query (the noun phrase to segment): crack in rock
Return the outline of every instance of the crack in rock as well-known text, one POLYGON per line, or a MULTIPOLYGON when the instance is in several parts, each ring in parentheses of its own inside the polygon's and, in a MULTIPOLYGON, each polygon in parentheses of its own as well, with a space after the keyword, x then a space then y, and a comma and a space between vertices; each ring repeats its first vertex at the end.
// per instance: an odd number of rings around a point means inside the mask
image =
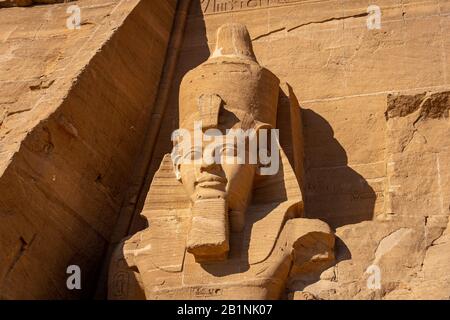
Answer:
POLYGON ((255 41, 279 32, 284 31, 290 32, 297 29, 302 28, 302 27, 314 24, 321 24, 330 22, 335 21, 345 20, 347 19, 364 17, 368 16, 368 13, 362 13, 358 14, 340 17, 332 17, 327 19, 315 21, 312 21, 300 24, 290 28, 284 27, 279 28, 260 35, 253 38, 252 41, 255 41))
POLYGON ((328 19, 317 21, 313 21, 301 24, 290 28, 286 30, 289 32, 308 25, 314 24, 318 24, 327 23, 333 21, 345 20, 347 19, 354 18, 365 17, 369 14, 367 13, 359 13, 361 14, 352 15, 341 17, 333 17, 328 19))

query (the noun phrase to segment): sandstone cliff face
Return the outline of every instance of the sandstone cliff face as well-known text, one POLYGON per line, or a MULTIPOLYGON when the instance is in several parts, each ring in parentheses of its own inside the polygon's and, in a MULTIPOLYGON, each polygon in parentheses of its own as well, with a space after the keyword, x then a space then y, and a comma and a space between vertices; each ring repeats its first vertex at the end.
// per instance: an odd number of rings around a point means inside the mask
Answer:
POLYGON ((29 6, 37 4, 50 4, 68 2, 73 1, 75 0, 1 0, 0 3, 0 7, 22 7, 29 6))
MULTIPOLYGON (((300 174, 308 218, 322 219, 336 230, 336 263, 303 276, 288 284, 291 297, 301 299, 450 299, 450 226, 450 169, 449 130, 450 0, 375 0, 381 11, 381 29, 367 27, 369 1, 306 1, 300 0, 228 1, 192 1, 181 48, 178 63, 173 66, 175 78, 163 86, 169 93, 166 109, 155 145, 144 144, 145 132, 151 128, 149 121, 158 87, 177 1, 117 0, 80 0, 71 3, 0 9, 0 268, 0 298, 74 298, 91 295, 120 211, 128 205, 136 206, 137 191, 124 199, 137 158, 150 147, 153 152, 147 183, 171 147, 170 135, 178 125, 178 89, 182 78, 187 72, 207 59, 217 28, 228 21, 247 24, 260 63, 275 73, 283 83, 282 98, 295 96, 302 109, 298 116, 304 122, 294 148, 304 150, 300 174), (72 264, 81 265, 83 272, 83 291, 69 292, 66 288, 66 267, 72 264), (66 29, 67 7, 73 3, 82 7, 81 30, 66 29)), ((141 227, 137 209, 129 231, 126 218, 118 228, 132 234, 141 227)), ((292 161, 295 151, 286 150, 292 161)))
POLYGON ((0 179, 0 298, 12 299, 59 298, 90 297, 95 288, 102 261, 123 202, 123 192, 127 188, 136 157, 141 147, 157 90, 175 10, 176 1, 102 1, 81 0, 75 2, 23 8, 2 8, 0 12, 0 179), (83 274, 82 291, 69 291, 66 286, 68 265, 80 265, 83 274), (66 10, 73 4, 79 5, 81 15, 80 29, 71 30, 66 26, 71 13, 66 10))
POLYGON ((386 140, 386 212, 378 216, 376 220, 337 228, 337 234, 340 239, 338 246, 338 263, 315 278, 304 279, 298 283, 304 290, 322 298, 393 299, 450 299, 450 279, 448 271, 450 241, 448 220, 450 200, 449 182, 450 178, 448 142, 450 138, 450 130, 448 112, 450 104, 448 91, 402 95, 389 95, 387 99, 387 110, 385 114, 387 123, 386 140), (380 272, 381 288, 369 288, 374 272, 380 272))
MULTIPOLYGON (((450 1, 403 1, 389 0, 375 2, 381 9, 381 28, 368 28, 370 1, 257 1, 238 5, 225 1, 193 1, 187 24, 169 104, 171 109, 178 106, 178 88, 183 75, 206 59, 214 45, 214 31, 225 22, 245 23, 251 35, 256 56, 261 64, 275 73, 283 82, 288 83, 302 107, 304 150, 304 176, 302 180, 307 217, 321 219, 334 227, 338 238, 336 252, 337 264, 325 270, 319 270, 296 280, 288 288, 293 298, 356 299, 407 299, 450 298, 450 288, 447 270, 450 259, 448 248, 449 184, 449 134, 448 101, 450 43, 447 35, 450 27, 450 1), (381 287, 374 280, 376 275, 380 275, 381 287)), ((177 112, 168 112, 164 118, 156 148, 158 152, 152 161, 151 172, 155 172, 163 154, 170 151, 169 136, 178 125, 177 112)))

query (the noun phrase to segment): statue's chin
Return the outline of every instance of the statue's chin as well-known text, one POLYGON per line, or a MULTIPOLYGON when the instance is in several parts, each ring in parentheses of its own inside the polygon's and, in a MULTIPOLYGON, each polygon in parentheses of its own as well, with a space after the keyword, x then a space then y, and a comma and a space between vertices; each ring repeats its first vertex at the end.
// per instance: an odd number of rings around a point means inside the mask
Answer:
POLYGON ((198 185, 195 190, 195 192, 193 198, 194 201, 220 198, 225 199, 227 198, 226 187, 224 184, 215 182, 210 182, 212 183, 203 183, 202 185, 198 185))

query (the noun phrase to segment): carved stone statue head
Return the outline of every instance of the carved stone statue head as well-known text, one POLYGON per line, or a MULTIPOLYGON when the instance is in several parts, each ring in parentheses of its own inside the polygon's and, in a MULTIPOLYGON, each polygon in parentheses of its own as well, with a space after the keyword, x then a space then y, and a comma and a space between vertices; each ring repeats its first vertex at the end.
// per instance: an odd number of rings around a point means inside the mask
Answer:
POLYGON ((188 73, 183 79, 180 89, 179 125, 181 134, 177 137, 172 155, 177 177, 182 183, 192 202, 192 222, 187 245, 188 251, 194 254, 197 261, 225 259, 229 248, 228 240, 230 229, 234 232, 241 232, 245 223, 245 213, 250 200, 254 177, 259 169, 258 161, 250 161, 252 157, 257 159, 258 149, 250 149, 251 141, 258 145, 257 132, 261 129, 274 128, 276 122, 279 80, 274 74, 259 65, 255 57, 248 32, 244 25, 236 24, 225 24, 218 30, 215 49, 208 60, 188 73))
POLYGON ((300 112, 295 97, 289 97, 289 106, 279 96, 279 79, 257 63, 246 27, 238 24, 227 24, 218 29, 215 49, 208 60, 185 75, 181 84, 179 102, 179 130, 173 134, 174 148, 172 154, 164 156, 159 169, 154 176, 141 215, 147 219, 149 227, 122 241, 112 258, 109 278, 110 298, 183 299, 211 298, 230 299, 274 299, 282 297, 289 284, 303 275, 310 276, 311 270, 326 268, 333 259, 334 235, 327 224, 318 220, 303 218, 303 198, 296 174, 278 141, 275 128, 277 123, 283 125, 283 146, 292 119, 287 118, 300 112), (281 112, 289 108, 289 113, 277 112, 279 100, 281 112))

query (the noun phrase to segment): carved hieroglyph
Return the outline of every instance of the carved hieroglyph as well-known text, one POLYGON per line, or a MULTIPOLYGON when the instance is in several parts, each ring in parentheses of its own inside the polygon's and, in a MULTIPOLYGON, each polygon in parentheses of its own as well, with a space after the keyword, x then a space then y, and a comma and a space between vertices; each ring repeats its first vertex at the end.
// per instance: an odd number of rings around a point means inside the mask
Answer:
MULTIPOLYGON (((117 248, 112 258, 108 282, 110 299, 276 299, 286 297, 286 285, 292 279, 333 261, 334 236, 328 225, 322 221, 303 218, 303 204, 301 192, 294 172, 282 149, 279 150, 279 170, 273 175, 260 175, 261 166, 252 163, 213 164, 178 161, 182 159, 194 157, 196 152, 205 158, 208 148, 207 141, 201 150, 176 150, 170 155, 166 155, 152 182, 142 214, 148 221, 149 227, 125 240, 117 248)), ((189 132, 194 132, 195 124, 201 120, 201 130, 217 129, 226 136, 228 129, 256 130, 276 128, 279 82, 275 75, 259 65, 255 57, 246 27, 238 24, 226 24, 217 31, 216 48, 207 61, 185 75, 180 88, 179 126, 189 132)), ((236 148, 225 144, 223 148, 236 148)))

